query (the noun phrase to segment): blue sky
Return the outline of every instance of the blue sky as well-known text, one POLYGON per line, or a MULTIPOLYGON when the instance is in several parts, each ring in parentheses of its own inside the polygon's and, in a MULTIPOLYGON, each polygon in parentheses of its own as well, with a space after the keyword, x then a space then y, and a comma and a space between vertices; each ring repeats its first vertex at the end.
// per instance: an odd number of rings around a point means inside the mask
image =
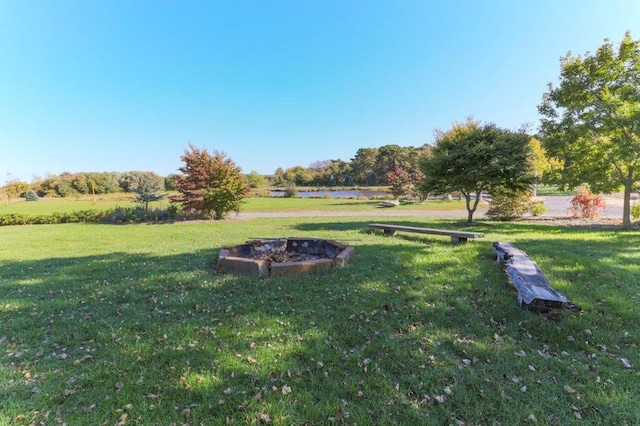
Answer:
POLYGON ((569 51, 578 54, 596 50, 607 37, 617 44, 629 29, 634 39, 640 38, 640 4, 637 0, 469 1, 356 0, 230 1, 56 0, 1 0, 0 5, 0 185, 10 178, 31 181, 34 175, 87 171, 154 171, 162 175, 176 172, 181 165, 180 157, 189 142, 197 146, 226 152, 245 172, 273 173, 277 167, 308 166, 314 161, 332 159, 350 160, 359 148, 387 145, 416 146, 433 141, 433 129, 445 129, 469 116, 507 128, 517 128, 526 122, 538 127, 537 106, 549 82, 557 82, 560 70, 559 58, 569 51))

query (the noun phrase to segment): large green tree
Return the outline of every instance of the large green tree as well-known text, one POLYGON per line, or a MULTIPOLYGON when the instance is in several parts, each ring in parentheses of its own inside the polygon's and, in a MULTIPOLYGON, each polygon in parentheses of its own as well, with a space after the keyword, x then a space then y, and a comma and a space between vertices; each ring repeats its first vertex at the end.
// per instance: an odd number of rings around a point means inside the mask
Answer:
POLYGON ((617 48, 608 40, 593 54, 588 53, 584 56, 574 56, 569 52, 561 61, 560 83, 555 88, 551 83, 538 110, 543 116, 541 123, 543 143, 549 154, 562 160, 564 164, 560 183, 573 187, 587 183, 594 192, 612 192, 624 189, 623 224, 626 228, 631 225, 630 214, 630 198, 638 183, 640 170, 640 40, 634 41, 628 31, 617 48))
POLYGON ((482 124, 469 118, 465 123, 453 123, 452 128, 446 132, 436 131, 436 145, 431 154, 421 157, 420 168, 425 177, 421 185, 421 190, 426 193, 448 193, 458 191, 462 193, 465 198, 468 215, 467 221, 471 223, 483 192, 487 191, 497 193, 519 192, 530 190, 533 179, 531 158, 530 136, 523 131, 515 132, 499 128, 494 124, 482 124))
POLYGON ((378 148, 359 148, 355 155, 351 160, 351 166, 354 180, 357 184, 364 185, 373 185, 377 184, 376 166, 378 155, 378 148))
POLYGON ((230 158, 224 152, 215 150, 211 154, 205 149, 199 149, 190 143, 181 158, 185 165, 178 170, 183 174, 177 178, 176 187, 181 194, 170 198, 174 202, 181 203, 185 211, 198 211, 213 219, 218 220, 223 218, 230 212, 240 210, 241 204, 248 191, 248 185, 240 167, 230 158))

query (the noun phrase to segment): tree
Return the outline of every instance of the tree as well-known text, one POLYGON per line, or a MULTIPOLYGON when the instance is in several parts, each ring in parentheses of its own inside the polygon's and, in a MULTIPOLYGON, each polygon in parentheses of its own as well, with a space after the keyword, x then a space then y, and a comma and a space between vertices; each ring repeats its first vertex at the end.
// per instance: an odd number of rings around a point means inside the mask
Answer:
POLYGON ((501 129, 493 124, 482 125, 470 118, 464 123, 454 123, 452 129, 446 132, 436 131, 436 145, 430 155, 421 157, 420 168, 425 177, 420 188, 426 193, 448 193, 459 190, 465 198, 468 215, 467 221, 471 223, 479 202, 484 191, 506 193, 510 191, 516 193, 530 188, 533 180, 530 158, 530 136, 522 131, 517 132, 501 129))
POLYGON ((185 211, 198 211, 213 219, 218 220, 223 218, 232 211, 239 211, 243 198, 248 194, 248 186, 241 169, 224 152, 215 150, 211 154, 205 149, 199 149, 189 143, 189 148, 185 150, 181 158, 185 165, 178 170, 183 174, 177 178, 176 186, 181 195, 170 198, 174 202, 181 203, 185 211))
POLYGON ((168 191, 176 190, 176 186, 177 180, 179 176, 178 174, 169 174, 169 175, 165 177, 165 180, 164 184, 165 190, 170 190, 168 191))
POLYGON ((378 148, 360 148, 351 160, 351 166, 353 173, 356 184, 367 185, 371 184, 370 174, 375 173, 378 154, 378 148))
POLYGON ((4 187, 4 192, 10 201, 11 197, 12 198, 22 197, 25 193, 30 187, 28 183, 22 181, 16 180, 10 180, 4 187))
POLYGON ((400 197, 413 196, 416 188, 425 176, 419 171, 411 173, 401 167, 396 167, 393 171, 387 172, 386 177, 387 182, 391 185, 391 192, 397 201, 400 197))
POLYGON ((608 39, 594 54, 587 53, 585 57, 572 55, 570 51, 561 61, 560 84, 555 88, 551 83, 538 109, 542 117, 541 124, 543 143, 549 154, 562 160, 564 164, 560 184, 576 187, 586 182, 594 192, 613 192, 624 188, 623 227, 630 227, 630 195, 637 187, 640 170, 640 40, 633 41, 628 31, 616 50, 608 39))
POLYGON ((257 171, 253 170, 247 175, 246 176, 247 182, 250 188, 257 189, 258 189, 262 188, 266 186, 266 181, 263 175, 260 175, 257 171))
POLYGON ((536 137, 531 138, 529 143, 532 155, 531 158, 531 163, 534 175, 534 181, 532 195, 537 197, 537 186, 539 182, 541 182, 546 174, 558 169, 559 165, 557 159, 547 157, 547 153, 541 142, 536 137))
POLYGON ((145 211, 148 211, 149 203, 152 202, 159 201, 165 198, 166 194, 160 194, 160 191, 164 190, 164 179, 152 172, 148 172, 139 176, 135 184, 129 188, 134 191, 136 195, 135 202, 142 204, 145 211))
POLYGON ((30 189, 25 192, 25 200, 28 201, 37 201, 40 199, 38 195, 33 189, 30 189))

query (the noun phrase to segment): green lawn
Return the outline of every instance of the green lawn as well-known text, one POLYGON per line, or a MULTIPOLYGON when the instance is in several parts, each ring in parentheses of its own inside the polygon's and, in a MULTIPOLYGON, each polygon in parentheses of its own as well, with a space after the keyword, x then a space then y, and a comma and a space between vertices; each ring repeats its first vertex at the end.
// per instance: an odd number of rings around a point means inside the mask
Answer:
MULTIPOLYGON (((80 210, 99 209, 105 210, 120 207, 132 207, 141 206, 133 201, 134 196, 130 194, 110 194, 96 197, 95 203, 91 196, 59 198, 46 198, 33 202, 27 202, 23 200, 16 200, 6 204, 0 204, 0 215, 14 213, 33 214, 67 213, 80 210)), ((285 212, 308 211, 373 211, 383 209, 379 205, 380 200, 353 199, 313 198, 250 197, 246 198, 242 208, 242 212, 285 212)), ((429 201, 427 202, 405 202, 393 210, 417 210, 446 211, 464 209, 464 201, 429 201)), ((170 203, 166 200, 159 202, 150 203, 151 208, 165 208, 170 203)))
POLYGON ((557 227, 523 223, 484 223, 470 228, 486 234, 486 238, 453 247, 447 238, 407 234, 391 238, 368 229, 367 224, 374 221, 449 228, 457 224, 426 219, 350 218, 239 220, 158 225, 99 225, 77 224, 0 227, 0 424, 63 424, 76 425, 269 423, 280 424, 516 424, 536 421, 541 424, 568 424, 582 420, 590 424, 640 424, 640 320, 637 313, 640 300, 640 232, 557 227), (355 246, 353 261, 343 269, 296 277, 264 279, 215 273, 213 267, 220 247, 242 243, 250 236, 324 236, 355 246), (584 309, 581 313, 564 313, 559 323, 518 308, 516 295, 494 258, 491 242, 512 241, 538 262, 555 288, 584 309))

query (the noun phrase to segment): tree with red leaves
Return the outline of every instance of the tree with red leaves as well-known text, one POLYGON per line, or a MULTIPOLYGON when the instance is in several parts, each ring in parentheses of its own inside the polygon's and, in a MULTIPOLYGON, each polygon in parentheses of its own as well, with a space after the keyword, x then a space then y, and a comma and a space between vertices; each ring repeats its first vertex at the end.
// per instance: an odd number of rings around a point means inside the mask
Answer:
POLYGON ((243 198, 247 195, 249 188, 241 169, 234 161, 221 151, 214 150, 212 154, 205 149, 199 149, 190 143, 181 158, 185 165, 178 170, 182 173, 177 179, 176 188, 181 194, 170 198, 172 202, 181 203, 184 211, 189 212, 199 212, 210 218, 217 220, 223 219, 227 214, 233 211, 239 212, 243 198))

